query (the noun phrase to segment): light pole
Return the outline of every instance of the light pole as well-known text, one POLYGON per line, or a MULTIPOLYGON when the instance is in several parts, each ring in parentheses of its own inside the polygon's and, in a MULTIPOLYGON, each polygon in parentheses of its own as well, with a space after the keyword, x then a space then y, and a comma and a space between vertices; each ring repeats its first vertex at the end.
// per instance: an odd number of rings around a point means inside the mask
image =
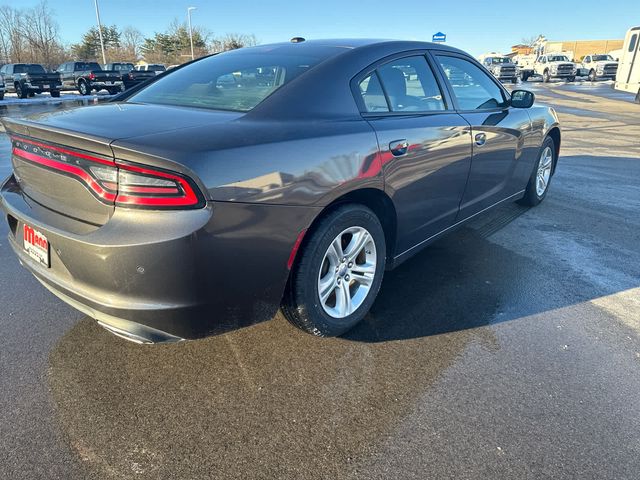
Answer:
POLYGON ((193 38, 192 31, 191 14, 192 10, 194 10, 198 7, 188 7, 187 11, 188 15, 188 21, 189 33, 191 52, 191 57, 193 61, 194 59, 194 55, 193 38))
POLYGON ((98 27, 99 39, 100 39, 102 58, 103 60, 103 64, 106 64, 106 58, 103 38, 101 24, 98 4, 98 0, 94 0, 96 15, 98 27))

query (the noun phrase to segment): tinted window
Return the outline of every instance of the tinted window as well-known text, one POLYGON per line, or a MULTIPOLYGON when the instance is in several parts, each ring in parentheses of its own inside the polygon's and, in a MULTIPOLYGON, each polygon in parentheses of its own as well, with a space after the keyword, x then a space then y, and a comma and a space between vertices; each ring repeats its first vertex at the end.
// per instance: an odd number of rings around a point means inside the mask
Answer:
POLYGON ((471 62, 457 57, 437 56, 438 61, 442 67, 451 85, 460 109, 465 110, 488 109, 505 106, 505 99, 499 86, 493 81, 491 76, 483 69, 471 62))
POLYGON ((75 63, 75 70, 102 70, 99 64, 95 62, 79 62, 75 63))
POLYGON ((629 48, 628 52, 633 52, 635 49, 637 41, 638 36, 637 34, 633 34, 630 41, 629 48))
POLYGON ((433 73, 428 65, 424 56, 413 56, 395 60, 380 67, 378 72, 392 111, 420 112, 445 110, 443 98, 433 73))
POLYGON ((387 112, 389 111, 386 99, 377 75, 373 73, 360 82, 359 87, 359 91, 364 103, 367 112, 387 112))
POLYGON ((118 64, 113 64, 113 70, 118 71, 123 71, 128 72, 134 69, 134 68, 133 64, 127 63, 116 63, 118 64))
POLYGON ((44 69, 41 65, 33 64, 19 64, 14 66, 14 73, 45 73, 44 69))
POLYGON ((222 110, 249 111, 276 90, 308 70, 324 58, 317 56, 270 52, 260 53, 235 51, 209 57, 182 68, 150 85, 131 97, 128 101, 135 102, 197 107, 222 110))

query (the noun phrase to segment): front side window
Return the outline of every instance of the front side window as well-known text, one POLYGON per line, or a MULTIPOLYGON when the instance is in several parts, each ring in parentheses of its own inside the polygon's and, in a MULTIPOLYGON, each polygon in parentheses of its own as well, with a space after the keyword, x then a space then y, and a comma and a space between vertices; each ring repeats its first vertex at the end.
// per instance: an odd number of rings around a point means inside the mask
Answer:
POLYGON ((235 51, 209 57, 179 69, 151 84, 129 98, 128 102, 159 104, 245 112, 252 109, 279 88, 310 69, 325 58, 318 56, 289 53, 254 53, 235 51))
POLYGON ((631 38, 628 51, 632 53, 635 49, 637 41, 638 35, 639 34, 633 34, 631 38))
POLYGON ((457 57, 438 55, 437 59, 450 83, 454 94, 461 110, 476 110, 500 108, 506 106, 506 100, 502 91, 492 78, 486 71, 470 61, 457 57))

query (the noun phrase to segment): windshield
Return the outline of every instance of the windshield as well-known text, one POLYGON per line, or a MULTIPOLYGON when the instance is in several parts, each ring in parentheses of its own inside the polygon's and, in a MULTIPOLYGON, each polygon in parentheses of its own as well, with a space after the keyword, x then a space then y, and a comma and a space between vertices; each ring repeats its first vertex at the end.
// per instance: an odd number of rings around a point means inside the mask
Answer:
POLYGON ((46 73, 44 69, 41 65, 35 64, 19 64, 14 66, 14 73, 30 73, 34 74, 41 73, 46 73))
POLYGON ((492 57, 491 59, 491 63, 494 64, 501 64, 510 63, 510 59, 506 57, 492 57))
POLYGON ((592 60, 593 61, 613 61, 613 58, 609 55, 593 55, 592 60))
POLYGON ((150 65, 146 68, 149 70, 156 71, 166 71, 166 67, 163 65, 150 65))
POLYGON ((281 86, 302 74, 321 61, 325 57, 271 51, 255 52, 237 51, 207 57, 172 73, 151 84, 127 100, 131 102, 171 105, 246 112, 252 109, 281 86))
POLYGON ((548 57, 548 61, 551 62, 568 62, 569 60, 567 56, 561 55, 553 55, 548 57))
POLYGON ((102 69, 98 63, 94 62, 77 62, 76 65, 75 69, 78 70, 98 70, 98 71, 102 70, 102 69))

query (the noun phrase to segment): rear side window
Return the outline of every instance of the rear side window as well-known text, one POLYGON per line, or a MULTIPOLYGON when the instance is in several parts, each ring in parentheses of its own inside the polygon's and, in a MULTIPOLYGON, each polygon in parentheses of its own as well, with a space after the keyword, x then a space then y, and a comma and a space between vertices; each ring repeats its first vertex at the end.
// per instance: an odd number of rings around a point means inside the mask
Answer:
POLYGON ((429 112, 447 110, 441 91, 433 73, 424 56, 416 55, 397 59, 381 66, 373 73, 360 82, 359 89, 366 111, 371 113, 392 111, 397 112, 429 112))
POLYGON ((632 53, 635 49, 637 42, 638 34, 633 34, 631 38, 628 51, 632 53))
POLYGON ((375 113, 376 112, 387 112, 389 111, 386 99, 377 75, 375 72, 370 75, 360 82, 359 87, 360 94, 362 98, 367 112, 375 113))
POLYGON ((388 98, 391 110, 395 112, 424 112, 445 110, 444 101, 435 77, 424 56, 419 55, 395 60, 379 68, 378 72, 388 98))
POLYGON ((454 94, 461 110, 477 110, 498 108, 506 106, 506 100, 500 87, 496 84, 488 73, 470 61, 458 57, 442 56, 438 55, 437 59, 450 83, 454 94))
POLYGON ((129 98, 130 102, 184 106, 245 112, 250 110, 283 85, 289 82, 322 61, 324 57, 289 53, 252 53, 236 51, 209 57, 182 68, 151 84, 129 98))

